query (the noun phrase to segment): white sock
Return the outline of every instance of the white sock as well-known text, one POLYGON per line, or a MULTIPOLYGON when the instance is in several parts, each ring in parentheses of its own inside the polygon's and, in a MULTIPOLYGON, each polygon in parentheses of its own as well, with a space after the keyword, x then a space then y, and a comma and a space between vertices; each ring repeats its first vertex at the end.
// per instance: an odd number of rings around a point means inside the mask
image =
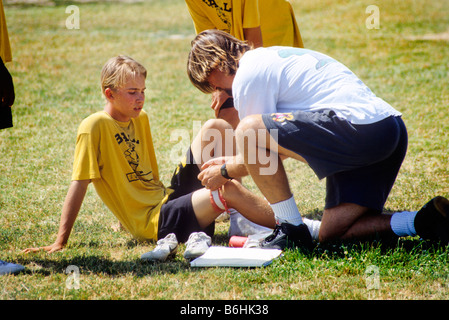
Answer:
POLYGON ((391 218, 390 225, 394 233, 399 236, 416 236, 416 231, 414 226, 414 222, 417 212, 417 211, 412 212, 406 211, 398 212, 393 214, 391 218))
POLYGON ((276 203, 270 205, 274 212, 275 218, 278 223, 287 223, 292 224, 296 226, 303 223, 303 221, 295 202, 293 195, 292 197, 286 200, 276 203))
POLYGON ((308 228, 310 233, 313 240, 318 241, 319 239, 319 232, 321 224, 321 221, 317 220, 312 220, 307 218, 303 218, 304 225, 305 224, 308 228))

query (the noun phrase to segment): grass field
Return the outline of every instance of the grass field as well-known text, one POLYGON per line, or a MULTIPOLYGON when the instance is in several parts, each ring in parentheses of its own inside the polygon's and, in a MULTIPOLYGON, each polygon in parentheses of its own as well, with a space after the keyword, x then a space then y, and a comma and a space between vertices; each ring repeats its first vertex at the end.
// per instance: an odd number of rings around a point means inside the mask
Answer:
MULTIPOLYGON (((194 270, 180 255, 173 261, 156 265, 140 262, 139 255, 153 248, 155 244, 136 242, 127 232, 114 230, 117 221, 101 202, 91 185, 66 249, 57 253, 21 254, 25 247, 49 245, 55 240, 62 205, 70 180, 77 126, 84 117, 102 108, 104 103, 99 86, 99 74, 104 61, 118 54, 128 54, 148 67, 146 110, 149 114, 162 180, 168 185, 175 164, 169 152, 177 142, 169 139, 175 128, 192 132, 194 121, 205 121, 214 115, 209 107, 210 98, 192 87, 186 75, 186 59, 194 32, 192 22, 183 0, 113 1, 36 1, 4 0, 6 15, 14 59, 8 66, 15 81, 16 101, 13 107, 14 128, 0 131, 0 259, 25 265, 26 271, 17 276, 0 276, 0 299, 87 300, 104 299, 271 299, 275 300, 306 299, 449 299, 449 259, 447 249, 432 246, 415 238, 402 239, 395 244, 367 243, 340 243, 319 247, 313 254, 305 254, 298 250, 287 251, 282 258, 265 268, 247 269, 214 268, 194 270), (67 5, 75 5, 79 8, 80 29, 68 29, 65 24, 71 13, 66 13, 67 5), (71 264, 79 268, 79 288, 70 288, 66 271, 71 264), (378 280, 374 286, 369 284, 372 279, 378 280)), ((306 47, 326 53, 347 65, 377 94, 402 112, 409 131, 409 150, 396 184, 386 205, 388 211, 417 210, 434 195, 449 196, 449 124, 447 120, 449 101, 449 0, 342 1, 328 0, 292 0, 306 47), (379 8, 379 29, 370 29, 371 13, 365 9, 373 3, 379 8)), ((324 186, 306 166, 287 160, 287 168, 300 211, 306 216, 320 218, 324 197, 324 186)), ((227 222, 220 222, 214 244, 227 244, 227 222)), ((245 179, 247 187, 258 192, 250 179, 245 179)))

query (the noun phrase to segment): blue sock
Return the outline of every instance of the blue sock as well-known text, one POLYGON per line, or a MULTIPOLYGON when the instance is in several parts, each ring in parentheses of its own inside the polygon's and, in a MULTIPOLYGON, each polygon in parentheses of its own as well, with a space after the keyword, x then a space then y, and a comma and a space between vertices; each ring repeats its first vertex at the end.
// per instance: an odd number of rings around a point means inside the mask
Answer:
POLYGON ((417 211, 412 212, 405 211, 399 212, 393 214, 391 218, 390 225, 394 233, 399 236, 416 236, 417 234, 414 226, 414 222, 417 212, 417 211))

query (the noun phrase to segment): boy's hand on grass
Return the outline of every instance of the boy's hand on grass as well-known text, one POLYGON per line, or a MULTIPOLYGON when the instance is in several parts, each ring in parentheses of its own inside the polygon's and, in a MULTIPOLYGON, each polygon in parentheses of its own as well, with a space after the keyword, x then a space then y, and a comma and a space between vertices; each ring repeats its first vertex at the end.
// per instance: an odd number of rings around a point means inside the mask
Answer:
POLYGON ((46 251, 49 253, 51 253, 62 250, 64 247, 64 245, 57 243, 55 243, 49 246, 39 247, 30 248, 27 248, 22 251, 24 253, 33 253, 38 252, 42 250, 46 251))

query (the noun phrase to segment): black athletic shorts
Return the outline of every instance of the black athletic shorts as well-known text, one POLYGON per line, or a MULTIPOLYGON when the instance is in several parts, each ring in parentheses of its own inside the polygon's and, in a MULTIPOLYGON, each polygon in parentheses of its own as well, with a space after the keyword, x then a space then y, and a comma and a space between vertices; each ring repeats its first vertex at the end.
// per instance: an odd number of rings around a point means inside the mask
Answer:
POLYGON ((170 189, 174 190, 165 204, 161 207, 159 220, 158 239, 164 238, 170 233, 175 233, 179 242, 186 242, 191 233, 196 232, 203 231, 211 237, 213 236, 215 227, 214 222, 203 230, 199 225, 194 212, 191 199, 192 193, 203 187, 197 177, 200 172, 198 165, 193 160, 193 156, 189 148, 186 157, 191 161, 186 161, 178 165, 172 177, 170 189))
POLYGON ((354 203, 381 212, 394 183, 407 151, 408 140, 406 128, 401 118, 392 116, 373 124, 361 125, 355 125, 337 116, 334 111, 329 110, 321 112, 308 112, 298 111, 291 113, 262 114, 265 125, 268 130, 277 129, 278 145, 295 152, 304 158, 320 180, 326 177, 326 195, 325 208, 331 208, 343 203, 354 203))
POLYGON ((12 114, 12 112, 11 107, 1 107, 0 105, 0 129, 3 129, 13 127, 12 114))

